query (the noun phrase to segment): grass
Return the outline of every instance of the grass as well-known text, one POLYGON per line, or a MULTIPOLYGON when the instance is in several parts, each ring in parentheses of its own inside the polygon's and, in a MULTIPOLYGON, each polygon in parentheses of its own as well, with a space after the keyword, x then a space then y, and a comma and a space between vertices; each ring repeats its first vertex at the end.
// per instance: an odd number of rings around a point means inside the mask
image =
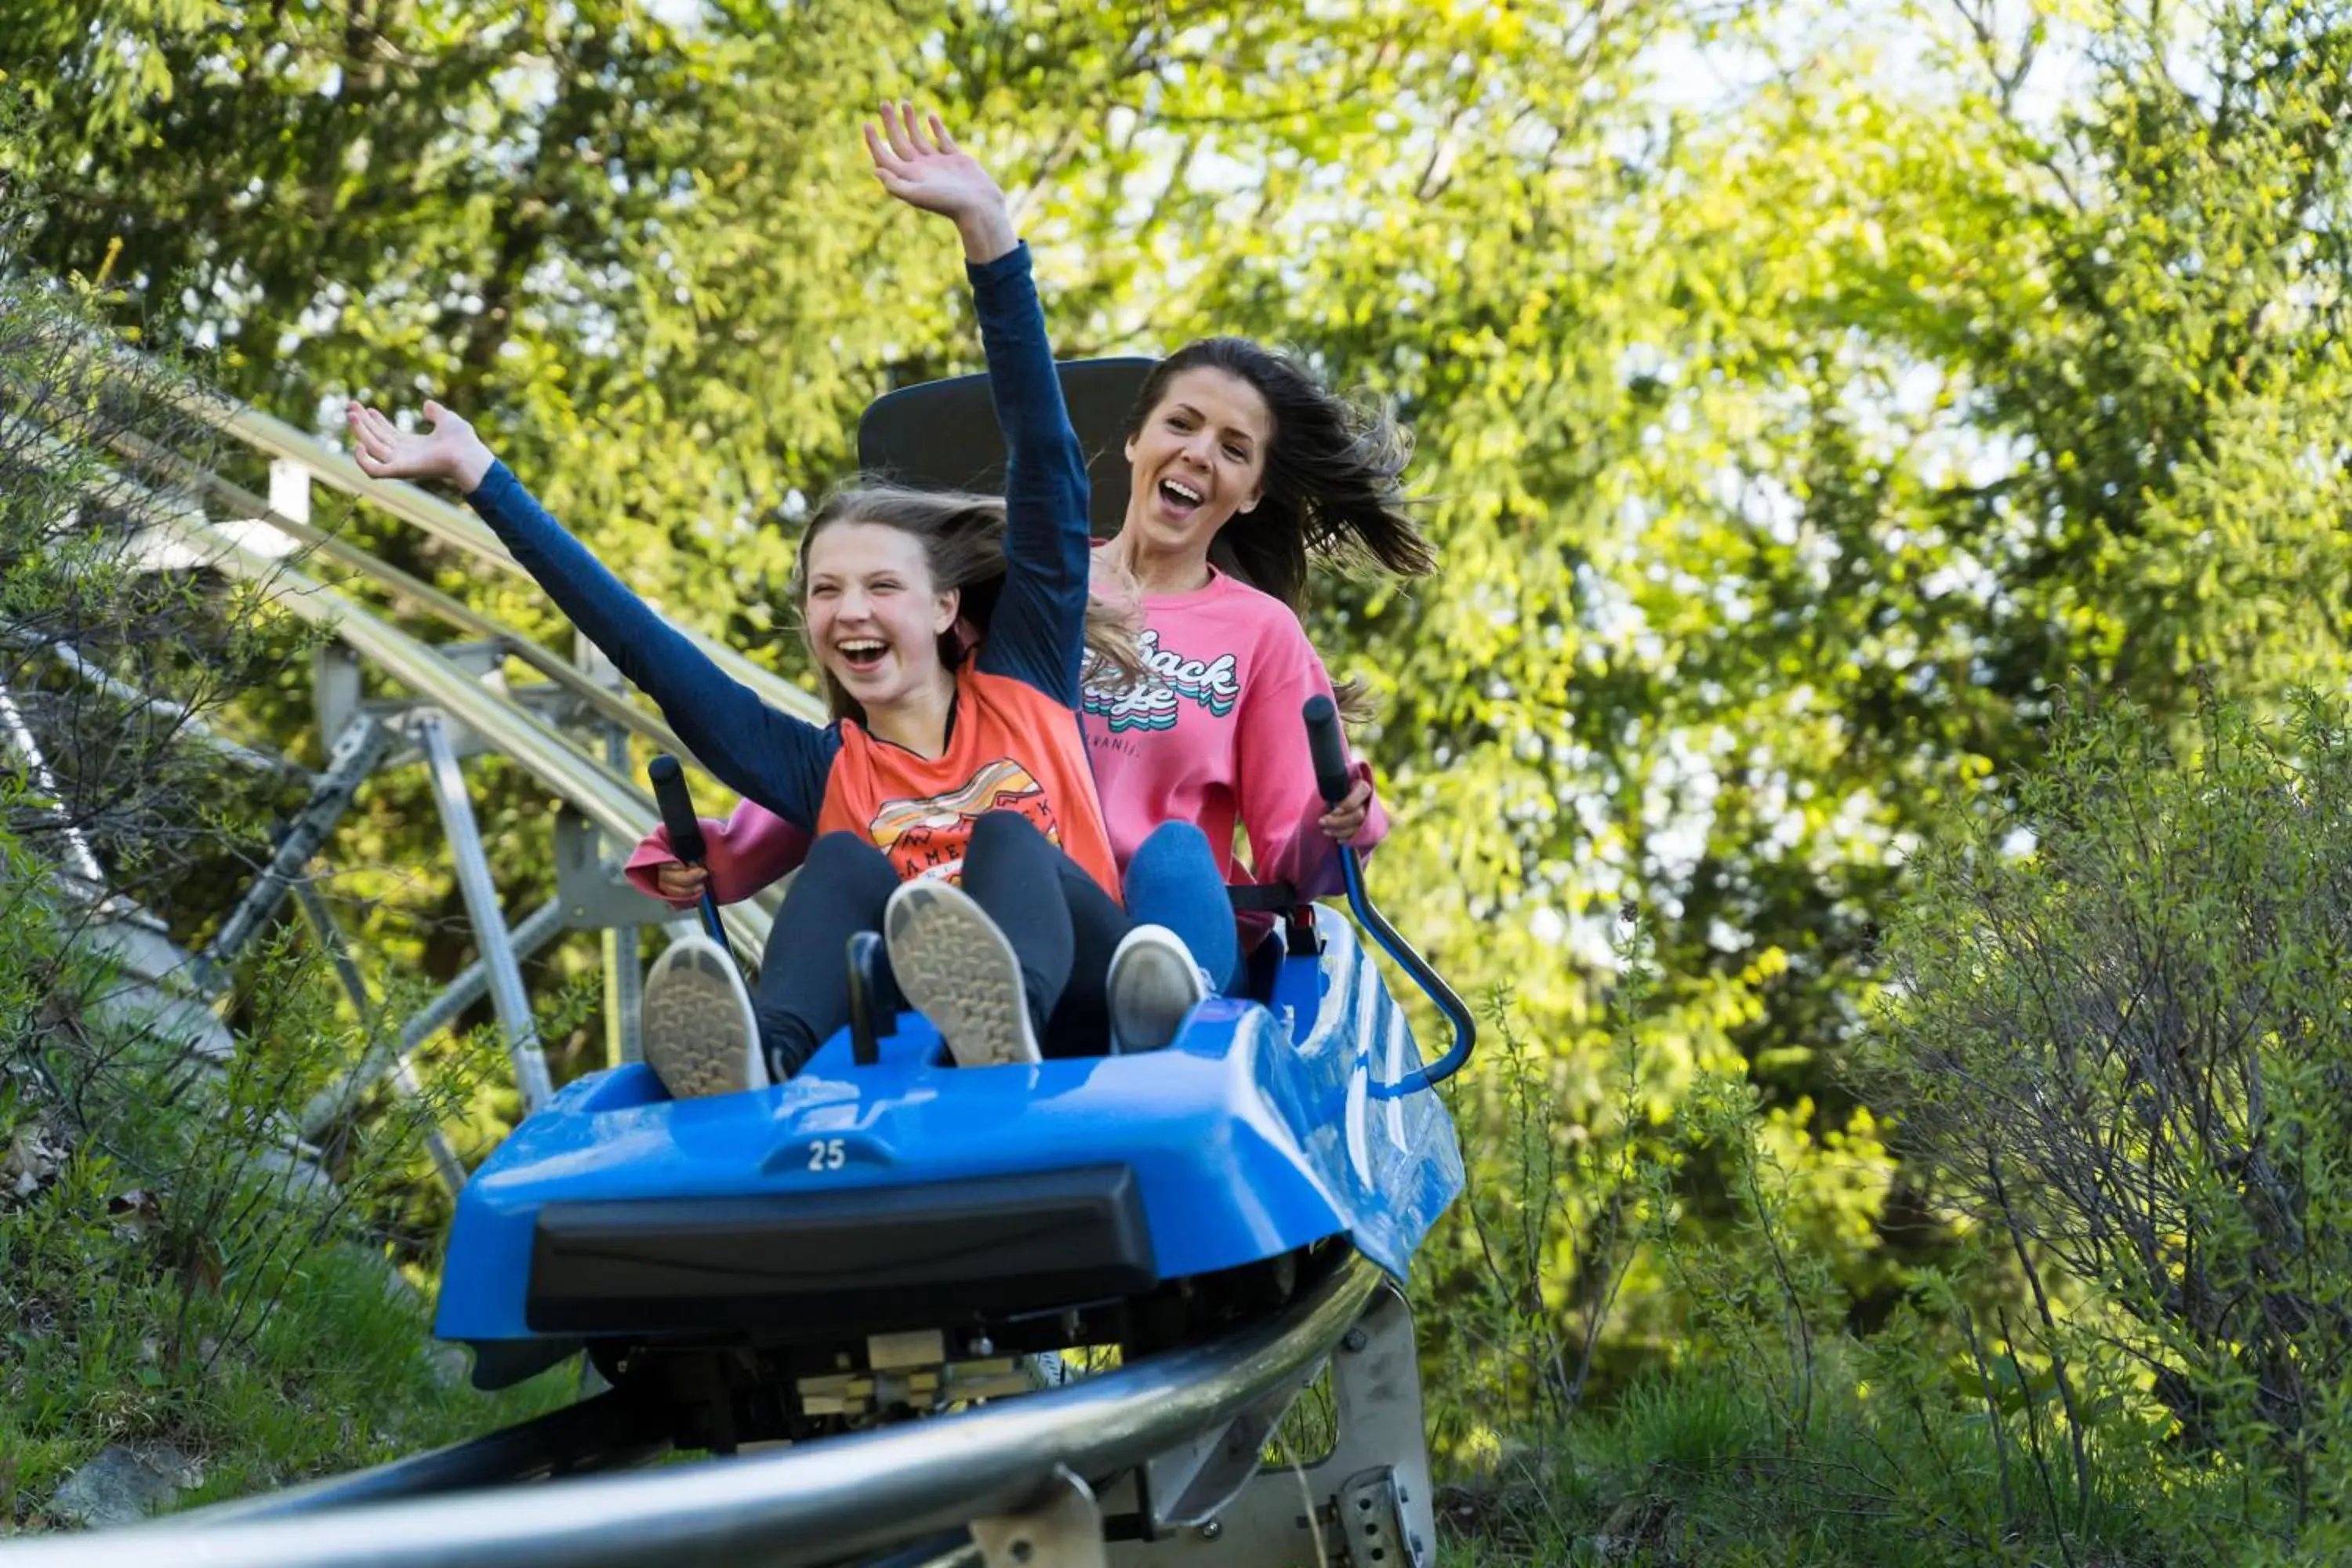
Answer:
POLYGON ((310 1251, 260 1305, 240 1300, 233 1259, 222 1274, 168 1262, 160 1228, 142 1222, 142 1206, 115 1188, 103 1160, 78 1154, 53 1184, 0 1223, 0 1529, 45 1527, 44 1504, 65 1478, 115 1442, 168 1443, 199 1465, 203 1482, 180 1500, 188 1507, 373 1464, 488 1430, 569 1402, 574 1391, 572 1373, 562 1368, 494 1397, 471 1391, 452 1360, 434 1361, 427 1302, 382 1258, 351 1242, 310 1251))
POLYGON ((1891 1563, 1941 1568, 1984 1563, 2070 1563, 2114 1568, 2169 1562, 2158 1529, 2136 1508, 2095 1500, 2086 1516, 2044 1508, 2025 1458, 2011 1448, 2007 1488, 1988 1418, 1959 1405, 1912 1405, 1856 1377, 1822 1378, 1801 1423, 1752 1370, 1717 1363, 1657 1374, 1634 1386, 1616 1405, 1549 1430, 1488 1437, 1438 1492, 1442 1563, 1449 1568, 1652 1564, 1718 1568, 1875 1568, 1891 1563))

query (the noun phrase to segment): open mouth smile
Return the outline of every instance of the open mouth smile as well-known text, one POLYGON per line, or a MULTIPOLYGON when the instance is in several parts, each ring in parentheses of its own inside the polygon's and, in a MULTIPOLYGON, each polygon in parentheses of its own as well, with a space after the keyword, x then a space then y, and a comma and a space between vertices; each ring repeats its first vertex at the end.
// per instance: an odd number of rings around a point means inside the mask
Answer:
POLYGON ((869 672, 877 668, 888 652, 888 643, 878 639, 859 638, 845 640, 835 645, 835 652, 849 669, 861 673, 869 672))

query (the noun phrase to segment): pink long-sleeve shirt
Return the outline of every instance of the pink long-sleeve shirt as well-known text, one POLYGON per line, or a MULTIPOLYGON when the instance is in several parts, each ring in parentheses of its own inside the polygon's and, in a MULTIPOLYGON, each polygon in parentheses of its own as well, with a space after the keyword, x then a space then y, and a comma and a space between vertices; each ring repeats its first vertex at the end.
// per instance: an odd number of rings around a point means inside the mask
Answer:
MULTIPOLYGON (((721 904, 743 900, 799 866, 811 844, 811 836, 751 801, 740 801, 727 822, 707 817, 699 819, 706 843, 706 861, 713 897, 721 904)), ((656 878, 660 867, 678 862, 665 825, 659 825, 639 843, 623 868, 627 879, 651 896, 663 897, 656 878)), ((694 900, 669 900, 677 908, 690 908, 694 900)))
MULTIPOLYGON (((1292 612, 1280 601, 1213 569, 1209 584, 1190 593, 1146 596, 1140 640, 1150 679, 1123 689, 1098 673, 1083 692, 1083 725, 1115 859, 1122 869, 1150 831, 1169 820, 1194 823, 1205 834, 1228 883, 1290 881, 1306 899, 1339 890, 1337 849, 1316 825, 1326 809, 1317 788, 1301 710, 1308 696, 1333 693, 1328 676, 1292 612), (1246 862, 1234 851, 1237 825, 1249 842, 1246 862)), ((797 865, 808 847, 807 836, 748 801, 725 823, 704 820, 712 891, 721 903, 746 899, 797 865)), ((658 897, 654 871, 675 859, 665 829, 658 828, 639 845, 625 870, 634 883, 658 897)), ((1355 845, 1367 850, 1386 836, 1387 817, 1376 797, 1355 845)), ((1368 764, 1356 762, 1357 776, 1370 777, 1368 764)))

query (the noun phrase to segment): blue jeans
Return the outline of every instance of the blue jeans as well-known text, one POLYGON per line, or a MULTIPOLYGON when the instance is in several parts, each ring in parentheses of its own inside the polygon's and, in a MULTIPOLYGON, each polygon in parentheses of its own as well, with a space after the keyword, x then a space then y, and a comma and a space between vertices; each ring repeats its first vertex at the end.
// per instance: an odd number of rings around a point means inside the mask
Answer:
POLYGON ((1213 978, 1220 994, 1231 994, 1241 977, 1242 963, 1236 923, 1223 879, 1203 833, 1191 823, 1171 821, 1154 829, 1134 854, 1124 872, 1123 889, 1128 916, 1137 923, 1155 923, 1170 929, 1190 950, 1196 963, 1213 978))

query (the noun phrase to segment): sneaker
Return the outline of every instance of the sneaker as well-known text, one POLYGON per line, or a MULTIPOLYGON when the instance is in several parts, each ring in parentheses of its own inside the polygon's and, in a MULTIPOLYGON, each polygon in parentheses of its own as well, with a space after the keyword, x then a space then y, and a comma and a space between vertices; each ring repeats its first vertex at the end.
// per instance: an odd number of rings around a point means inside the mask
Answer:
POLYGON ((968 1067, 1040 1061, 1041 1058, 1017 958, 1003 931, 961 889, 934 879, 902 883, 890 897, 884 916, 885 939, 898 987, 940 1032, 959 1065, 968 1067))
POLYGON ((1123 1054, 1160 1049, 1171 1043, 1192 1010, 1215 990, 1181 940, 1162 925, 1142 924, 1131 930, 1114 951, 1105 983, 1115 1051, 1123 1054))
POLYGON ((772 1080, 759 1047, 758 1027, 749 994, 730 954, 706 935, 681 935, 656 960, 644 984, 641 1016, 645 1059, 674 1099, 707 1097, 765 1087, 772 1080))

